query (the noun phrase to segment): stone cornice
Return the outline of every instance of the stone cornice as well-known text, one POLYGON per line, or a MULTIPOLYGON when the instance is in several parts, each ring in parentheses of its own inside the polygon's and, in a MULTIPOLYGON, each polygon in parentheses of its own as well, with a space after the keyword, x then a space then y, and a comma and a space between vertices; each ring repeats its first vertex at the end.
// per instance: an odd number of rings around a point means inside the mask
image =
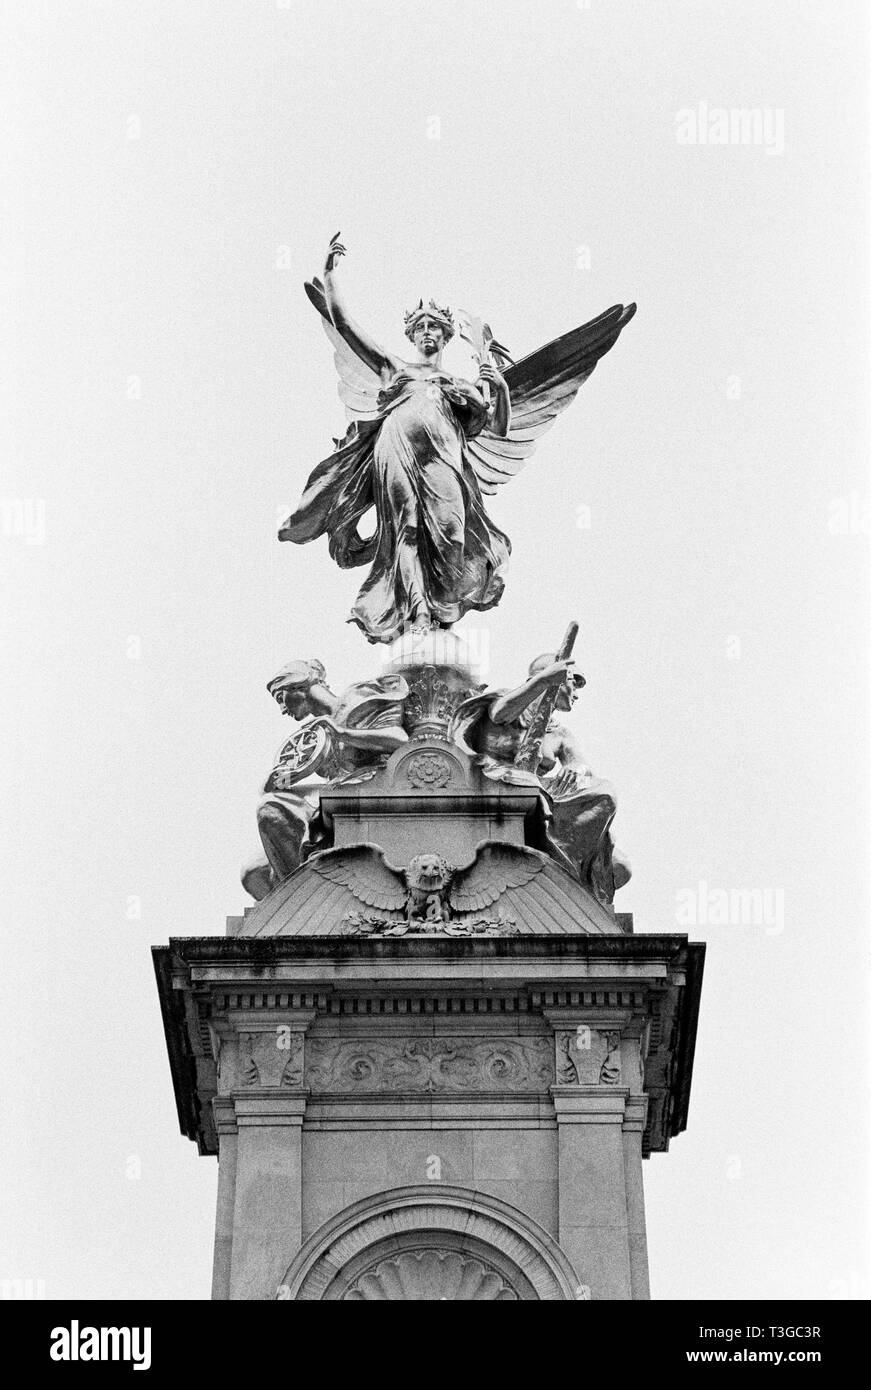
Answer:
MULTIPOLYGON (((395 938, 323 937, 171 937, 170 946, 177 959, 190 967, 244 965, 248 972, 259 965, 273 969, 278 965, 295 962, 348 965, 355 962, 381 966, 401 962, 405 969, 417 962, 437 961, 442 968, 448 963, 538 961, 639 962, 669 961, 678 966, 676 958, 689 943, 686 934, 588 935, 578 935, 507 937, 453 938, 416 936, 395 938)), ((156 953, 165 952, 167 947, 154 947, 156 953)))
MULTIPOLYGON (((392 1036, 534 1037, 542 1031, 559 1036, 581 1023, 634 1039, 634 1057, 645 1057, 645 1075, 623 1071, 634 1093, 642 1083, 647 1112, 643 1152, 661 1151, 686 1124, 704 950, 678 934, 467 939, 178 938, 153 952, 181 1129, 206 1153, 216 1153, 219 1130, 231 1133, 234 1121, 226 1106, 212 1107, 219 1088, 216 1063, 228 1045, 231 1068, 220 1087, 239 1094, 233 1078, 233 1034, 249 1037, 245 1066, 263 1090, 280 1078, 285 1091, 280 1107, 285 1114, 296 1081, 294 1070, 258 1076, 250 1061, 250 1047, 279 1027, 302 1040, 315 1028, 320 1036, 364 1037, 374 1029, 385 1040, 392 1036)), ((489 1100, 498 1108, 512 1101, 509 1094, 486 1096, 432 1096, 431 1102, 459 1112, 482 1102, 482 1120, 489 1100)), ((557 1101, 569 1108, 579 1100, 579 1086, 545 1088, 540 1102, 554 1119, 557 1101)), ((593 1087, 613 1108, 622 1087, 593 1087)), ((640 1113, 634 1104, 626 1127, 637 1128, 640 1113)), ((344 1095, 340 1104, 345 1111, 359 1097, 344 1095)), ((398 1104, 404 1089, 397 1080, 395 1100, 398 1104)))

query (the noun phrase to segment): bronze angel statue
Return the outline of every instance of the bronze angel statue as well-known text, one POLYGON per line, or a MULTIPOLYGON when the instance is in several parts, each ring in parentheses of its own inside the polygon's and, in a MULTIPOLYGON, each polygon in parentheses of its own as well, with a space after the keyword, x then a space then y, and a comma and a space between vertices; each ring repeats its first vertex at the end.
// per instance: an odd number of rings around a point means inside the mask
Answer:
POLYGON ((488 329, 479 343, 479 378, 474 384, 444 370, 442 353, 457 328, 452 312, 431 302, 406 314, 405 332, 417 352, 414 361, 405 361, 382 348, 349 315, 337 281, 336 264, 346 251, 337 234, 330 243, 322 279, 305 284, 334 348, 340 393, 351 423, 333 453, 313 469, 298 506, 279 531, 279 539, 305 544, 327 533, 331 555, 341 567, 371 566, 348 619, 358 624, 370 642, 391 642, 406 630, 453 626, 468 610, 487 610, 500 602, 511 544, 487 514, 482 498, 519 473, 540 438, 569 403, 635 312, 635 305, 616 306, 513 364, 495 341, 487 352, 488 329), (359 522, 373 506, 378 521, 373 535, 360 536, 359 522))

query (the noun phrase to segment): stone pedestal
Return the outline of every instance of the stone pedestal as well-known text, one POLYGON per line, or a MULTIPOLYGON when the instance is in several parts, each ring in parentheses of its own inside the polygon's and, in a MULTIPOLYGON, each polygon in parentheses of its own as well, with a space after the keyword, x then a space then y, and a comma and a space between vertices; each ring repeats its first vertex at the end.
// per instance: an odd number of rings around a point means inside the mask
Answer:
POLYGON ((418 700, 416 734, 381 766, 323 789, 320 814, 333 841, 242 916, 228 920, 228 937, 179 938, 154 953, 181 1130, 220 1162, 214 1264, 215 1299, 641 1299, 649 1297, 641 1158, 664 1149, 686 1121, 704 948, 676 935, 633 936, 631 918, 597 901, 548 848, 545 807, 538 783, 493 780, 444 735, 445 692, 425 666, 409 681, 418 700))
POLYGON ((375 940, 290 936, 177 939, 154 953, 182 1131, 220 1161, 213 1297, 239 1299, 471 1298, 640 1299, 649 1297, 641 1164, 685 1126, 702 954, 682 936, 637 936, 621 933, 450 940, 430 936, 375 940))

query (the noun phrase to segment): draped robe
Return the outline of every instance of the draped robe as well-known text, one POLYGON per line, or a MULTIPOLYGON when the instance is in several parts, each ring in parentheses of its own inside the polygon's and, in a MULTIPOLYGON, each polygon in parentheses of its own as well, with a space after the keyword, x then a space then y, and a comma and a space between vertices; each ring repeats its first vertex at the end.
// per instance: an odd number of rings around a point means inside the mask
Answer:
POLYGON ((467 443, 487 426, 487 410, 481 393, 470 383, 441 371, 404 365, 380 392, 376 419, 355 421, 333 454, 319 464, 311 474, 298 507, 279 533, 280 539, 303 543, 328 533, 331 557, 343 568, 371 564, 350 615, 371 642, 390 642, 427 613, 445 627, 458 621, 468 609, 487 610, 500 602, 511 543, 487 516, 467 443), (357 523, 373 505, 378 519, 374 536, 361 538, 357 523))

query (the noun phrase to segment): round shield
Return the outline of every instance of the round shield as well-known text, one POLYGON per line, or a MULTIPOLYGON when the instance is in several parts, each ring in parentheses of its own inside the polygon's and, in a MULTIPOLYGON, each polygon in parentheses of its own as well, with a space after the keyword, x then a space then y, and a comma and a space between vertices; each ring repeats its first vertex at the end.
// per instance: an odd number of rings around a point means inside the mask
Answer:
POLYGON ((326 759, 331 747, 331 737, 329 731, 319 724, 313 727, 302 725, 286 742, 279 752, 278 763, 272 778, 273 787, 278 790, 301 781, 307 777, 315 775, 326 759))

